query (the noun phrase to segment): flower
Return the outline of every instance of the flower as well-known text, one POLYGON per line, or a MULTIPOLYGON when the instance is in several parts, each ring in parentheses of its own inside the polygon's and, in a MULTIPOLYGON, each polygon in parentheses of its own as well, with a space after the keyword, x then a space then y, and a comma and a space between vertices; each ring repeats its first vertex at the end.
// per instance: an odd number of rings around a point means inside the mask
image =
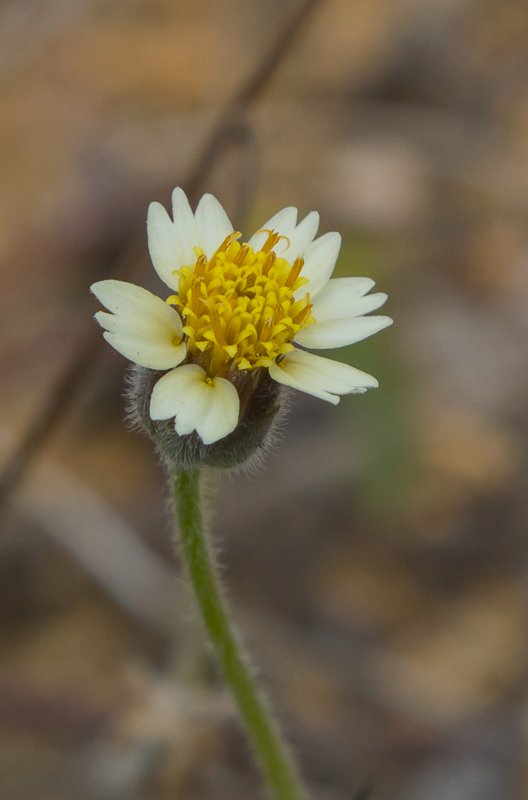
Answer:
POLYGON ((105 331, 104 338, 120 353, 139 366, 165 373, 153 384, 148 413, 153 421, 174 419, 175 432, 182 437, 195 431, 206 446, 227 437, 237 426, 248 395, 267 372, 272 380, 336 404, 342 394, 359 393, 378 386, 377 379, 351 366, 306 351, 344 346, 364 339, 392 323, 387 316, 364 316, 382 306, 388 297, 383 293, 367 294, 375 284, 370 278, 331 278, 341 245, 341 235, 332 231, 316 238, 320 216, 313 210, 297 224, 297 208, 287 207, 275 214, 246 242, 241 241, 219 201, 209 193, 202 197, 194 213, 182 188, 176 188, 172 194, 173 220, 158 202, 150 203, 147 223, 149 252, 157 274, 172 292, 165 301, 139 286, 116 280, 102 280, 90 288, 107 311, 94 315, 105 331))

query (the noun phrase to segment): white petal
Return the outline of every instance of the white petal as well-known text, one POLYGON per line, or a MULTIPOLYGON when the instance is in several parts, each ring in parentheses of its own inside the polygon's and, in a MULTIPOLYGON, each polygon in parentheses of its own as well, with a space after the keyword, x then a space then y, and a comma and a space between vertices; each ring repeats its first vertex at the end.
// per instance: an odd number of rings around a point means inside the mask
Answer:
POLYGON ((376 389, 379 385, 377 380, 371 375, 342 362, 308 353, 303 350, 295 350, 291 353, 287 353, 285 358, 304 368, 306 374, 311 373, 318 376, 324 380, 327 391, 339 394, 349 394, 359 389, 376 389))
POLYGON ((339 395, 353 393, 363 393, 368 388, 374 388, 378 387, 378 381, 372 376, 346 364, 298 350, 287 354, 279 365, 275 363, 270 367, 270 374, 272 378, 280 382, 335 404, 339 402, 339 395))
POLYGON ((171 343, 176 346, 181 343, 183 336, 179 336, 173 328, 156 319, 141 318, 137 320, 129 317, 124 317, 104 312, 97 312, 94 317, 100 325, 106 330, 112 333, 116 333, 135 338, 145 338, 149 340, 164 341, 171 343))
POLYGON ((307 376, 301 364, 299 365, 291 356, 300 351, 296 351, 288 354, 280 363, 274 362, 269 366, 269 373, 272 379, 278 382, 335 404, 339 403, 339 397, 327 391, 326 392, 324 381, 320 378, 314 377, 312 373, 307 376))
MULTIPOLYGON (((258 251, 266 241, 268 234, 263 231, 274 230, 284 236, 291 238, 295 230, 298 210, 294 207, 286 207, 267 220, 249 240, 248 244, 254 249, 258 251)), ((288 244, 281 240, 274 249, 277 254, 282 255, 282 250, 288 244)))
POLYGON ((181 266, 192 266, 196 260, 196 255, 193 248, 200 245, 199 237, 194 214, 191 208, 187 197, 185 193, 180 187, 176 187, 172 193, 172 206, 175 231, 180 250, 181 258, 181 266))
POLYGON ((196 430, 205 444, 211 444, 225 437, 235 429, 238 423, 239 413, 239 396, 233 384, 223 378, 216 378, 211 385, 205 384, 209 395, 209 404, 206 412, 196 425, 196 430))
POLYGON ((335 306, 339 306, 345 309, 356 300, 369 292, 374 287, 375 283, 372 279, 368 278, 355 277, 331 278, 322 289, 318 292, 314 304, 314 308, 316 303, 318 309, 326 311, 326 307, 335 306))
POLYGON ((90 289, 104 306, 114 313, 98 312, 95 316, 100 325, 107 330, 103 336, 116 350, 133 362, 152 369, 169 369, 181 363, 186 354, 186 346, 180 341, 182 334, 182 325, 180 317, 174 309, 165 304, 162 300, 141 287, 121 281, 108 280, 95 283, 90 289))
POLYGON ((290 245, 284 250, 279 253, 291 263, 297 258, 304 255, 305 250, 312 242, 317 233, 319 225, 319 214, 313 210, 299 223, 290 237, 290 245))
POLYGON ((160 279, 172 289, 178 289, 178 279, 174 271, 184 265, 183 253, 177 231, 165 208, 160 203, 154 202, 149 205, 147 219, 148 248, 153 265, 160 279))
MULTIPOLYGON (((187 435, 196 429, 196 422, 202 419, 207 414, 210 398, 210 394, 205 383, 206 373, 199 365, 190 364, 180 368, 172 381, 172 405, 175 410, 168 416, 176 416, 175 423, 175 429, 179 435, 187 435)), ((167 398, 167 408, 170 408, 170 400, 167 398)))
POLYGON ((195 214, 196 226, 199 238, 198 242, 209 259, 212 256, 228 235, 234 231, 233 227, 224 209, 217 199, 212 194, 204 194, 198 204, 195 214))
POLYGON ((104 280, 93 284, 90 289, 104 307, 115 314, 137 320, 157 320, 172 328, 176 335, 182 335, 182 325, 180 317, 176 310, 168 305, 160 298, 143 288, 130 283, 116 280, 104 280))
POLYGON ((158 380, 153 389, 150 402, 150 415, 153 420, 168 419, 175 416, 177 412, 183 405, 188 395, 189 389, 198 379, 203 380, 204 372, 202 368, 197 365, 189 364, 169 372, 158 380))
POLYGON ((362 316, 379 308, 387 301, 387 294, 383 293, 368 294, 364 296, 342 292, 326 292, 331 281, 317 295, 313 303, 312 315, 319 323, 334 320, 362 316))
POLYGON ((167 419, 175 415, 176 430, 181 436, 195 430, 206 444, 211 444, 232 432, 237 425, 239 412, 239 398, 235 387, 225 379, 217 378, 209 382, 205 382, 206 372, 197 365, 184 365, 162 377, 156 384, 152 393, 150 407, 150 415, 152 419, 167 419))
POLYGON ((137 364, 151 369, 162 370, 170 369, 181 363, 186 355, 186 345, 182 343, 178 345, 152 337, 141 336, 133 336, 121 333, 105 332, 103 336, 107 342, 126 358, 137 364))
POLYGON ((196 428, 196 420, 199 420, 204 414, 207 408, 209 397, 208 393, 199 391, 192 394, 194 401, 192 405, 188 405, 179 408, 175 421, 175 426, 176 432, 180 435, 186 435, 192 433, 196 428))
POLYGON ((324 322, 317 322, 298 332, 294 340, 306 347, 317 349, 322 349, 340 347, 360 341, 374 334, 392 324, 392 319, 384 316, 373 316, 369 317, 355 317, 331 320, 324 322))
POLYGON ((302 277, 308 278, 309 284, 300 288, 297 294, 302 296, 305 292, 309 292, 312 299, 322 288, 329 280, 334 268, 341 246, 341 237, 339 233, 335 232, 329 232, 320 237, 310 244, 307 249, 304 256, 305 262, 301 274, 302 277))

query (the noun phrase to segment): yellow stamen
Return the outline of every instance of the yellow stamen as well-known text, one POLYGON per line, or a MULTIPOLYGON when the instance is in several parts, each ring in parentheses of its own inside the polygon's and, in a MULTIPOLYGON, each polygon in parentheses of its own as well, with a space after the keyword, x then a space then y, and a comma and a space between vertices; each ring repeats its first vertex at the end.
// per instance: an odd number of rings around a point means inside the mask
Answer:
POLYGON ((211 259, 209 263, 213 263, 215 258, 218 254, 227 250, 232 243, 239 239, 242 234, 238 231, 234 231, 226 237, 222 243, 217 249, 211 259))
POLYGON ((276 231, 272 229, 261 229, 256 233, 267 233, 268 237, 266 241, 262 247, 260 251, 267 252, 271 251, 280 240, 284 239, 288 242, 288 246, 290 246, 291 242, 289 238, 286 235, 280 234, 276 231))
POLYGON ((262 269, 262 274, 267 276, 276 259, 276 255, 274 252, 270 252, 267 256, 263 264, 262 269))
POLYGON ((241 266, 248 254, 250 250, 249 245, 245 244, 240 249, 238 253, 233 260, 236 265, 241 266))
POLYGON ((195 248, 196 260, 192 266, 185 266, 175 271, 178 278, 178 293, 170 296, 166 301, 176 306, 182 315, 189 359, 203 366, 210 376, 228 375, 234 370, 249 370, 267 366, 293 348, 291 342, 299 330, 314 321, 311 315, 312 307, 308 292, 301 298, 295 296, 308 281, 302 277, 303 259, 298 257, 292 264, 272 251, 276 244, 284 237, 275 231, 264 230, 269 236, 258 252, 246 243, 239 244, 240 233, 235 231, 227 236, 208 261, 201 248, 195 248))
POLYGON ((287 236, 279 234, 279 233, 272 229, 261 229, 256 233, 267 233, 268 236, 265 242, 261 248, 261 252, 270 252, 276 245, 280 240, 285 239, 288 243, 287 247, 291 244, 290 240, 287 236))
POLYGON ((294 262, 292 267, 284 284, 290 288, 294 285, 301 271, 305 261, 301 258, 297 258, 294 262))
POLYGON ((209 307, 209 311, 211 322, 212 331, 218 344, 225 347, 226 342, 220 319, 219 313, 217 308, 210 304, 209 307))
POLYGON ((205 270, 207 266, 207 258, 203 254, 198 257, 196 262, 194 272, 196 278, 204 274, 205 270))

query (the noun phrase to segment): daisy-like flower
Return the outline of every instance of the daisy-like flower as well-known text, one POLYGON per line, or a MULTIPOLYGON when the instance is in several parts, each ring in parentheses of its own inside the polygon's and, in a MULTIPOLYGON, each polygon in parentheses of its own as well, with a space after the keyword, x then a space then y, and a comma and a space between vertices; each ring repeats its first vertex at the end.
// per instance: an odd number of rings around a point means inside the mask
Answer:
POLYGON ((148 406, 151 421, 173 420, 179 437, 195 432, 205 445, 211 445, 232 433, 240 422, 249 398, 261 382, 269 379, 337 404, 342 394, 359 393, 378 386, 377 379, 351 366, 306 351, 345 346, 364 339, 392 323, 387 316, 364 316, 382 306, 388 297, 383 293, 367 294, 375 284, 370 278, 331 278, 341 245, 341 235, 332 231, 316 238, 320 217, 314 210, 297 223, 297 208, 286 207, 270 219, 245 243, 220 204, 210 193, 202 197, 194 213, 182 188, 176 188, 172 194, 173 220, 160 203, 150 203, 147 222, 149 251, 155 270, 172 293, 164 300, 135 285, 117 280, 98 281, 90 288, 107 311, 94 315, 105 331, 104 338, 121 354, 139 366, 163 373, 154 383, 148 406))

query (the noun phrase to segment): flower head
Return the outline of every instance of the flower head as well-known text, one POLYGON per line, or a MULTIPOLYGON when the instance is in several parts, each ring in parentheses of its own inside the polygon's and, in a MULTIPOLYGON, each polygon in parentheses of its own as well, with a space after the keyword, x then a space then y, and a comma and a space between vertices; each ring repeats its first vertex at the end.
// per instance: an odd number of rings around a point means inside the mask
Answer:
POLYGON ((367 338, 393 322, 386 316, 363 316, 383 305, 387 297, 384 293, 367 294, 375 283, 367 278, 330 278, 342 243, 339 233, 328 233, 316 238, 320 215, 313 211, 297 224, 297 208, 285 208, 266 222, 246 243, 234 229, 220 203, 210 193, 203 196, 193 214, 185 193, 178 187, 173 192, 173 220, 159 203, 150 204, 147 221, 149 250, 155 270, 172 293, 164 300, 137 286, 122 281, 103 280, 90 288, 109 313, 99 311, 95 317, 105 330, 104 337, 121 354, 139 366, 158 373, 149 394, 148 416, 153 421, 173 420, 177 436, 197 435, 204 445, 213 445, 231 434, 251 415, 250 402, 264 386, 266 397, 273 382, 298 389, 335 404, 343 394, 363 392, 378 385, 377 379, 348 365, 307 352, 305 348, 320 349, 340 347, 367 338))

